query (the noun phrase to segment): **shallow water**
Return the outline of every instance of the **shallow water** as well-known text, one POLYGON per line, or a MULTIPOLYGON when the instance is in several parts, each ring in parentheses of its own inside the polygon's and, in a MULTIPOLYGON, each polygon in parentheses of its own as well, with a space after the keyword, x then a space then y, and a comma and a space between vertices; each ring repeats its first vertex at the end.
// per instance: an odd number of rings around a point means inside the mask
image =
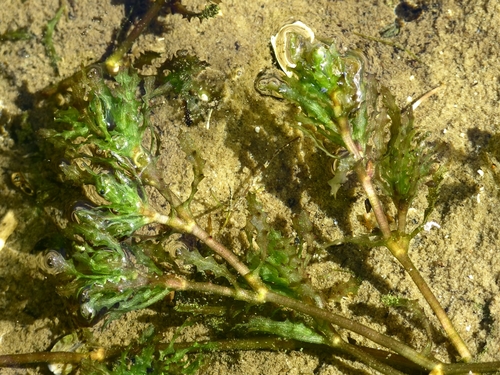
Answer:
MULTIPOLYGON (((272 222, 285 233, 291 231, 291 218, 305 209, 312 221, 318 244, 366 231, 359 217, 364 211, 364 197, 352 180, 342 188, 336 201, 329 195, 330 163, 306 138, 295 141, 274 157, 275 152, 299 134, 287 125, 294 121, 293 111, 283 103, 256 94, 253 80, 263 68, 273 67, 269 38, 285 22, 298 19, 308 24, 320 38, 335 41, 341 50, 354 49, 366 55, 367 71, 389 87, 403 106, 441 84, 446 87, 415 110, 417 127, 430 133, 432 141, 444 143, 438 159, 447 170, 441 197, 431 218, 441 226, 416 237, 410 254, 478 360, 499 360, 500 268, 497 206, 499 201, 495 161, 484 152, 490 138, 499 132, 499 23, 500 5, 497 1, 464 3, 452 1, 422 3, 423 13, 417 20, 406 23, 390 46, 362 36, 376 36, 396 18, 392 1, 314 1, 292 0, 247 2, 222 0, 220 16, 204 21, 183 19, 180 15, 163 14, 134 46, 130 54, 136 57, 143 51, 158 51, 165 59, 184 49, 210 64, 206 78, 223 85, 223 92, 209 120, 187 128, 180 106, 166 105, 154 113, 152 118, 162 135, 162 156, 159 162, 177 192, 187 194, 191 173, 177 142, 177 134, 190 131, 207 163, 203 182, 194 209, 201 214, 222 202, 233 207, 230 221, 219 233, 227 214, 221 209, 210 213, 214 234, 238 249, 240 233, 245 224, 245 210, 240 201, 252 174, 259 178, 255 186, 272 222), (258 167, 272 159, 270 166, 262 171, 258 167)), ((35 200, 14 187, 10 180, 11 173, 21 170, 29 181, 31 156, 18 147, 21 140, 7 120, 33 108, 35 93, 101 58, 113 43, 130 8, 121 2, 89 0, 70 3, 54 34, 54 45, 60 58, 57 77, 41 42, 45 26, 59 8, 59 1, 6 0, 0 10, 0 32, 25 26, 35 36, 28 41, 0 42, 0 104, 4 110, 1 120, 5 130, 0 135, 0 215, 13 208, 20 224, 0 254, 0 354, 47 350, 59 336, 72 330, 73 324, 64 304, 39 270, 32 248, 44 234, 39 212, 33 209, 35 200)), ((327 290, 339 279, 337 270, 344 267, 362 280, 358 294, 331 307, 366 324, 420 347, 426 344, 422 331, 401 330, 398 313, 380 305, 380 295, 390 293, 419 300, 418 292, 386 250, 361 251, 342 246, 309 270, 314 284, 327 290)), ((205 374, 362 374, 368 370, 325 353, 280 352, 215 353, 205 374)), ((169 307, 165 304, 139 314, 131 313, 96 336, 102 345, 127 344, 142 330, 148 320, 168 321, 169 307)), ((434 354, 446 361, 455 355, 436 332, 434 354)), ((185 332, 185 340, 206 339, 209 333, 201 324, 185 332)), ((44 366, 32 369, 2 370, 2 374, 48 373, 44 366)), ((424 207, 425 197, 422 193, 409 217, 419 220, 424 207)), ((185 0, 184 4, 191 9, 201 9, 206 2, 185 0)), ((344 332, 344 336, 366 345, 361 338, 344 332)), ((437 332, 437 320, 430 318, 437 332)), ((208 214, 200 220, 207 224, 208 214)))

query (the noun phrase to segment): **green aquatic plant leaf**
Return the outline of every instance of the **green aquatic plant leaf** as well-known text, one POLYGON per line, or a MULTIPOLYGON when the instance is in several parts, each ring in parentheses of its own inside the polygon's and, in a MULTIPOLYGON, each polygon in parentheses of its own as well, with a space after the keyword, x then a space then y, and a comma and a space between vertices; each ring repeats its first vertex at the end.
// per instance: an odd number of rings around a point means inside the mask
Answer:
POLYGON ((57 113, 55 121, 64 125, 60 132, 56 129, 42 129, 40 134, 57 148, 65 149, 66 153, 72 156, 79 154, 107 159, 119 164, 130 173, 141 173, 151 162, 150 151, 142 145, 144 133, 148 127, 143 115, 143 110, 148 104, 137 98, 137 90, 140 80, 136 73, 121 72, 115 78, 117 84, 111 89, 104 81, 98 68, 92 68, 81 73, 81 80, 72 87, 73 93, 70 107, 57 113))
POLYGON ((141 253, 139 248, 135 248, 124 243, 117 243, 114 248, 94 247, 86 243, 74 245, 75 249, 70 260, 66 260, 60 253, 53 250, 46 255, 43 269, 52 274, 60 274, 62 278, 71 278, 68 283, 59 287, 59 293, 68 296, 76 296, 80 304, 80 313, 83 318, 90 322, 106 316, 108 321, 115 319, 127 312, 144 308, 164 298, 171 291, 161 285, 155 285, 151 282, 161 271, 156 267, 149 267, 151 260, 141 253))
POLYGON ((0 35, 0 42, 9 41, 13 41, 28 40, 34 37, 34 35, 29 32, 27 27, 24 27, 13 30, 8 30, 1 34, 0 35))
POLYGON ((344 55, 340 55, 334 44, 328 44, 302 37, 307 27, 303 24, 295 23, 290 26, 295 28, 290 31, 281 29, 275 38, 276 44, 283 43, 274 49, 278 59, 285 72, 266 71, 257 78, 256 87, 259 92, 280 97, 292 102, 299 106, 302 112, 297 127, 304 130, 305 134, 314 138, 317 144, 324 144, 320 137, 324 137, 330 142, 337 146, 345 147, 342 133, 347 130, 343 128, 343 118, 347 120, 350 134, 361 149, 365 148, 368 138, 365 130, 367 125, 365 96, 366 90, 363 78, 363 60, 361 56, 353 52, 344 55), (285 52, 284 57, 278 54, 282 48, 285 52), (307 131, 309 124, 315 131, 307 131))
POLYGON ((414 119, 411 107, 402 112, 396 104, 394 97, 387 88, 381 87, 382 104, 387 110, 387 114, 390 119, 390 138, 384 150, 380 145, 377 151, 382 153, 381 157, 376 163, 376 171, 377 181, 386 195, 392 199, 395 206, 399 209, 410 205, 422 183, 434 172, 432 168, 435 152, 430 152, 426 142, 427 134, 419 134, 413 125, 414 119))
POLYGON ((291 339, 316 344, 326 344, 327 340, 323 336, 301 322, 293 322, 289 320, 281 321, 276 321, 269 318, 261 317, 252 317, 247 323, 239 324, 238 327, 242 327, 251 332, 262 332, 280 336, 287 339, 291 339))
POLYGON ((299 22, 284 26, 272 40, 274 51, 283 72, 266 71, 256 80, 256 88, 262 93, 281 97, 297 105, 301 109, 296 127, 313 139, 316 145, 336 160, 335 177, 329 181, 333 196, 347 179, 347 175, 359 164, 365 164, 368 175, 372 179, 374 164, 376 178, 385 195, 391 198, 398 210, 406 211, 422 183, 432 173, 433 155, 426 143, 426 135, 418 133, 413 126, 414 119, 411 107, 401 112, 388 88, 378 88, 373 78, 364 76, 363 57, 351 51, 341 55, 335 45, 314 40, 314 34, 307 26, 299 22), (347 149, 348 153, 339 152, 341 148, 347 149))
POLYGON ((53 67, 57 74, 59 74, 58 63, 59 59, 60 59, 56 52, 53 42, 53 37, 55 29, 63 13, 66 9, 64 5, 59 8, 54 17, 47 23, 43 39, 43 43, 45 46, 46 52, 48 56, 53 67))
POLYGON ((226 264, 220 264, 216 262, 212 255, 207 256, 205 257, 201 255, 197 249, 190 250, 186 248, 179 248, 177 251, 180 258, 184 264, 189 264, 193 265, 197 267, 198 272, 204 272, 208 271, 213 273, 215 277, 222 277, 228 280, 232 285, 237 286, 238 284, 236 278, 227 268, 226 264))
MULTIPOLYGON (((283 236, 280 231, 275 230, 267 221, 267 214, 254 194, 249 194, 247 198, 249 215, 245 229, 251 248, 247 255, 247 261, 253 272, 257 273, 270 289, 288 296, 299 299, 307 299, 321 305, 321 297, 310 284, 306 277, 306 267, 311 258, 310 254, 306 254, 303 250, 305 242, 298 237, 290 238, 283 236)), ((305 238, 310 234, 307 230, 311 228, 311 224, 305 216, 301 215, 295 226, 300 234, 305 238)))
POLYGON ((343 184, 347 181, 347 177, 352 170, 355 164, 354 158, 349 155, 338 158, 337 160, 334 177, 327 182, 331 188, 331 193, 335 198, 338 191, 343 184))
POLYGON ((212 18, 216 16, 220 13, 220 8, 218 4, 212 4, 208 4, 207 5, 200 13, 198 17, 202 20, 212 18))
MULTIPOLYGON (((199 350, 202 346, 195 343, 185 348, 179 349, 174 346, 174 342, 177 337, 179 332, 187 325, 183 324, 165 349, 159 348, 163 345, 158 342, 158 337, 155 333, 153 326, 148 327, 136 344, 130 346, 120 354, 119 358, 109 365, 92 361, 84 360, 81 371, 88 375, 143 375, 147 374, 156 375, 193 375, 197 373, 203 362, 203 356, 199 354, 192 356, 186 356, 191 352, 199 350)), ((205 345, 202 349, 209 350, 209 345, 205 345)))
POLYGON ((156 77, 159 87, 154 90, 150 90, 150 96, 155 96, 161 94, 166 94, 171 97, 177 98, 181 100, 184 111, 184 117, 185 123, 189 126, 203 120, 209 120, 213 110, 217 105, 218 101, 222 94, 222 89, 220 77, 213 71, 208 71, 208 63, 200 60, 195 55, 191 55, 186 51, 182 50, 177 52, 176 56, 166 60, 158 70, 160 72, 156 77))

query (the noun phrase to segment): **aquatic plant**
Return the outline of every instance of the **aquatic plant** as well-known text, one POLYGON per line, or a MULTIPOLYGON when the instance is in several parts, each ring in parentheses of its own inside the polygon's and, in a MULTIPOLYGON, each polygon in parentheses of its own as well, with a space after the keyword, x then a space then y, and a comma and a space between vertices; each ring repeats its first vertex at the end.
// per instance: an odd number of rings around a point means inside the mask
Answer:
MULTIPOLYGON (((288 238, 268 223, 265 209, 254 194, 247 195, 246 250, 239 256, 201 227, 191 209, 206 164, 188 135, 179 141, 193 168, 193 179, 186 200, 174 193, 156 165, 156 132, 149 122, 151 100, 177 87, 168 81, 158 88, 152 79, 141 80, 133 70, 122 70, 122 63, 106 64, 115 79, 107 82, 102 67, 87 67, 68 82, 71 94, 66 108, 56 112, 56 124, 40 130, 39 135, 56 166, 64 194, 77 191, 83 199, 72 205, 70 221, 61 227, 60 249, 48 249, 43 258, 43 268, 58 281, 58 292, 77 303, 80 317, 89 325, 101 320, 108 322, 130 311, 143 309, 165 298, 179 298, 177 309, 195 321, 197 316, 224 316, 226 322, 215 322, 225 334, 257 332, 277 336, 280 340, 255 336, 197 343, 162 344, 150 330, 133 346, 116 351, 84 346, 77 337, 64 352, 40 353, 0 356, 0 365, 22 365, 28 363, 82 363, 82 372, 103 374, 142 373, 192 373, 203 364, 200 356, 185 358, 188 352, 228 350, 301 348, 320 345, 349 356, 384 374, 402 374, 408 360, 418 369, 437 374, 499 371, 500 363, 444 363, 393 338, 330 310, 323 294, 308 281, 305 268, 313 259, 307 245, 312 225, 303 215, 295 223, 296 238, 288 238), (387 350, 371 350, 346 341, 339 329, 357 333, 387 350), (152 190, 161 194, 168 204, 166 208, 155 207, 148 197, 152 190), (208 298, 209 303, 200 298, 193 306, 183 302, 182 295, 187 292, 208 298), (157 225, 155 238, 142 237, 140 230, 151 223, 157 225)), ((406 215, 416 194, 426 181, 433 181, 428 194, 429 207, 424 214, 424 223, 433 206, 441 177, 423 136, 415 130, 411 108, 401 112, 389 91, 364 77, 362 56, 352 52, 341 55, 334 45, 316 41, 314 33, 302 22, 283 26, 271 42, 282 72, 267 71, 259 77, 256 86, 260 92, 281 97, 301 108, 298 126, 319 148, 336 160, 336 175, 330 183, 334 196, 351 171, 355 173, 365 192, 378 223, 379 231, 362 238, 345 239, 368 246, 386 246, 406 269, 439 318, 445 331, 465 362, 471 360, 471 354, 407 254, 411 240, 424 226, 407 231, 406 215), (376 187, 392 201, 398 213, 396 225, 389 223, 376 187)), ((419 307, 401 299, 390 304, 410 306, 415 311, 421 311, 419 307)))
MULTIPOLYGON (((257 81, 257 88, 264 93, 272 92, 298 105, 302 111, 297 127, 310 137, 329 155, 339 161, 335 176, 330 182, 334 196, 350 171, 355 172, 366 194, 377 221, 380 232, 373 244, 386 246, 409 274, 437 316, 446 332, 464 360, 471 360, 470 353, 441 306, 408 256, 411 239, 421 230, 422 226, 407 234, 407 213, 420 186, 434 177, 434 190, 438 189, 441 175, 433 165, 433 156, 425 142, 425 137, 415 130, 411 106, 404 113, 396 106, 394 98, 386 87, 377 88, 374 81, 366 81, 363 76, 363 57, 351 52, 341 56, 334 46, 315 41, 311 30, 300 21, 284 26, 273 40, 276 57, 285 74, 266 72, 257 81), (383 194, 391 199, 397 211, 397 227, 392 229, 375 186, 379 186, 383 194), (328 151, 328 146, 336 151, 328 151)), ((424 216, 425 221, 432 208, 436 192, 431 190, 429 197, 429 208, 424 216)))

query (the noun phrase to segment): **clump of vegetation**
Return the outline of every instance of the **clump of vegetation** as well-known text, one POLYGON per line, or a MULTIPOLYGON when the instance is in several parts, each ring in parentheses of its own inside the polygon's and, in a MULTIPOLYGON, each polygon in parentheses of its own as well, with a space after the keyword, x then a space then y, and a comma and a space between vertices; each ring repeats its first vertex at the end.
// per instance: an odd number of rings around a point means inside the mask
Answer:
MULTIPOLYGON (((154 77, 142 81, 136 73, 114 60, 105 65, 116 78, 108 83, 100 67, 85 68, 69 82, 71 95, 65 108, 57 111, 55 124, 38 132, 46 150, 56 162, 57 172, 65 193, 80 195, 80 200, 71 207, 71 220, 61 225, 59 247, 45 252, 43 268, 58 280, 58 292, 76 302, 79 314, 89 325, 101 320, 108 322, 130 311, 143 309, 168 297, 178 299, 178 310, 195 320, 210 314, 225 317, 217 323, 221 332, 232 339, 195 343, 162 343, 150 330, 133 346, 116 350, 71 345, 67 352, 37 353, 0 356, 0 365, 23 365, 27 363, 82 363, 81 371, 91 374, 195 373, 203 364, 202 356, 185 357, 188 353, 219 350, 284 349, 320 346, 351 357, 384 374, 401 374, 408 361, 417 369, 436 374, 500 371, 500 363, 472 363, 471 353, 408 256, 411 240, 424 226, 407 230, 407 213, 419 189, 427 182, 433 182, 428 192, 429 207, 423 215, 426 221, 437 197, 441 175, 426 144, 426 137, 415 129, 411 109, 399 110, 390 92, 365 77, 362 57, 352 51, 342 56, 334 45, 317 41, 312 31, 301 22, 283 26, 272 40, 273 48, 282 71, 265 71, 255 84, 262 93, 278 96, 300 107, 301 111, 297 127, 312 139, 318 147, 337 161, 337 174, 330 182, 334 196, 350 172, 356 174, 378 222, 378 232, 352 241, 367 246, 385 246, 408 272, 435 313, 464 363, 448 364, 380 332, 330 310, 325 297, 307 278, 306 267, 314 260, 310 241, 311 223, 302 215, 295 223, 296 238, 288 238, 268 223, 265 209, 253 193, 247 196, 246 248, 241 256, 215 239, 200 224, 190 208, 203 176, 204 160, 187 136, 181 140, 182 147, 193 168, 193 179, 187 199, 181 199, 170 187, 156 164, 157 150, 155 129, 149 124, 150 100, 177 88, 187 96, 193 88, 178 83, 186 80, 181 66, 157 88, 154 77), (339 330, 354 332, 372 341, 385 350, 368 350, 344 339, 339 330), (388 201, 392 201, 397 212, 396 224, 390 223, 376 187, 388 201), (155 207, 148 197, 151 191, 161 194, 168 204, 166 208, 155 207), (141 237, 141 228, 154 224, 157 233, 154 238, 141 237), (200 297, 196 305, 183 304, 182 296, 188 294, 200 297), (251 336, 248 332, 269 335, 279 339, 251 336)), ((413 301, 386 298, 387 305, 407 307, 424 322, 423 310, 413 301)), ((357 289, 349 283, 347 292, 357 289)))
POLYGON ((27 29, 28 28, 17 28, 19 29, 12 30, 8 30, 1 34, 0 35, 0 42, 9 41, 13 41, 28 40, 32 38, 33 37, 32 33, 31 35, 27 29))

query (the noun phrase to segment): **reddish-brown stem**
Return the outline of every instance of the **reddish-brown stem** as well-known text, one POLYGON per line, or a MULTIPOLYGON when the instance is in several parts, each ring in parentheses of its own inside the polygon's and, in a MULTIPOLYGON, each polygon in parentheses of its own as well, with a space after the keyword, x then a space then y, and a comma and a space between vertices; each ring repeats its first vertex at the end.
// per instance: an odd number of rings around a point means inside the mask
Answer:
POLYGON ((194 291, 199 292, 224 296, 256 304, 267 302, 273 303, 305 314, 317 319, 333 324, 337 326, 359 334, 380 345, 390 349, 420 366, 426 369, 431 370, 441 363, 430 359, 420 353, 396 340, 382 334, 375 330, 337 314, 274 292, 268 291, 263 295, 243 289, 235 289, 208 283, 192 282, 172 276, 168 276, 158 280, 168 288, 174 290, 194 291))
POLYGON ((151 22, 158 14, 158 13, 165 3, 166 0, 156 0, 144 16, 135 26, 125 40, 113 53, 113 54, 106 59, 105 64, 109 74, 116 75, 123 64, 123 58, 130 49, 135 40, 141 35, 151 22))
POLYGON ((366 172, 366 168, 363 162, 363 155, 354 142, 352 138, 349 121, 345 116, 338 119, 337 124, 339 127, 339 132, 346 147, 350 154, 353 156, 357 163, 355 168, 357 176, 367 195, 384 239, 387 239, 391 237, 391 232, 388 221, 381 203, 376 193, 370 175, 366 172))
POLYGON ((389 239, 391 236, 391 232, 388 220, 384 210, 376 192, 375 191, 371 178, 366 172, 365 168, 362 162, 363 161, 359 161, 355 168, 358 178, 365 192, 370 203, 378 224, 383 236, 385 240, 389 239))
MULTIPOLYGON (((229 263, 239 274, 243 276, 255 292, 251 292, 243 289, 234 289, 206 283, 193 283, 174 277, 169 277, 163 280, 169 288, 175 290, 193 290, 201 292, 221 295, 253 303, 272 302, 306 314, 316 319, 320 319, 360 334, 381 345, 391 349, 421 366, 428 369, 432 369, 440 362, 434 362, 412 349, 403 344, 372 329, 338 315, 308 304, 271 292, 262 282, 258 275, 253 274, 249 269, 234 253, 212 237, 196 224, 188 207, 182 204, 174 208, 176 214, 168 216, 156 215, 156 221, 167 225, 181 232, 193 234, 229 263)), ((163 185, 152 173, 150 184, 162 190, 163 185)))
POLYGON ((239 259, 234 253, 219 242, 213 239, 210 235, 197 225, 194 225, 191 234, 192 234, 201 240, 216 253, 223 257, 238 273, 242 275, 256 293, 263 298, 269 289, 264 285, 259 276, 251 272, 249 268, 242 262, 239 259))
POLYGON ((337 120, 337 124, 339 128, 339 132, 345 145, 347 150, 352 154, 357 161, 362 159, 363 155, 354 142, 352 138, 351 129, 348 118, 346 117, 341 117, 337 120))

